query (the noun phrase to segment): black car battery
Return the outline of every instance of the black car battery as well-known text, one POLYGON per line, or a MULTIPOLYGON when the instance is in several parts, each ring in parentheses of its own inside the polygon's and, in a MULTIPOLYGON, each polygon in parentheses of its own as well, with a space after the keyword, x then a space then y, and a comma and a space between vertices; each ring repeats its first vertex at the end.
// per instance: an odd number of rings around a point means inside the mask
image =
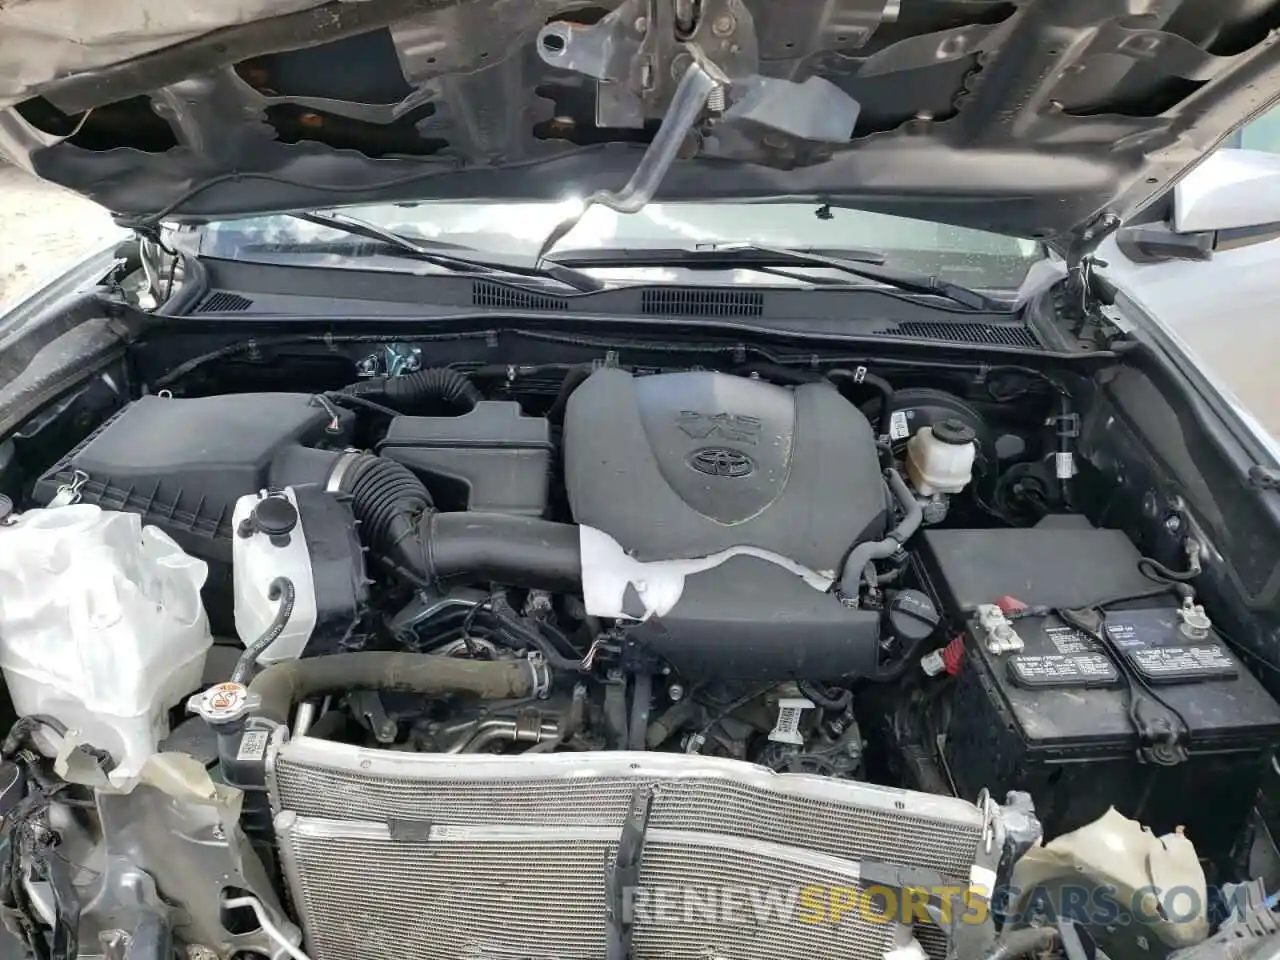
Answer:
POLYGON ((1227 856, 1249 814, 1264 771, 1280 739, 1280 707, 1218 634, 1188 622, 1175 595, 1149 596, 1087 615, 1068 612, 1123 595, 1150 594, 1156 585, 1138 572, 1139 553, 1121 533, 1073 524, 1004 531, 929 531, 920 554, 920 568, 942 608, 964 623, 964 654, 941 739, 941 758, 959 795, 973 799, 985 787, 998 797, 1011 788, 1029 791, 1049 838, 1088 824, 1112 806, 1161 834, 1183 826, 1202 857, 1218 860, 1227 856), (1020 644, 993 642, 976 611, 1003 598, 1063 613, 1011 619, 1020 644), (1177 750, 1163 749, 1161 738, 1172 731, 1177 750))

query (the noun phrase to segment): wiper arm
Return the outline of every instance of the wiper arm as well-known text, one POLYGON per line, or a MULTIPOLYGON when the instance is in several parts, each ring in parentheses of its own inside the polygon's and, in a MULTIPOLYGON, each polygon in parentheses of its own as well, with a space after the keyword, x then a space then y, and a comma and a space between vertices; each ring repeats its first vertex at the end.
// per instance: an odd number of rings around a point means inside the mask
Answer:
POLYGON ((458 252, 462 248, 449 244, 435 245, 414 240, 370 222, 338 213, 293 212, 285 216, 389 245, 413 258, 457 271, 486 275, 501 274, 525 277, 548 277, 582 292, 594 292, 603 288, 604 284, 592 276, 558 263, 538 264, 531 258, 506 257, 490 255, 476 257, 458 252))
POLYGON ((829 269, 886 284, 906 291, 942 297, 974 311, 991 312, 1007 312, 1007 305, 982 293, 938 277, 884 267, 885 255, 870 250, 785 247, 781 248, 751 243, 711 245, 690 249, 605 249, 569 251, 555 254, 554 261, 566 266, 651 266, 676 266, 707 269, 740 267, 821 283, 834 281, 800 277, 777 267, 812 267, 829 269))

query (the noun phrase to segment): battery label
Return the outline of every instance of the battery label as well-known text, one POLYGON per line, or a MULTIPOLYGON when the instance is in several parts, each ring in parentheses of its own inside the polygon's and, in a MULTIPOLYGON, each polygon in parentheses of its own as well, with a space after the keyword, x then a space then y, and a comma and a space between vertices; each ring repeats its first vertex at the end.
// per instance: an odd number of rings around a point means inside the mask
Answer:
POLYGON ((1105 626, 1109 639, 1128 659, 1134 668, 1147 680, 1157 683, 1184 683, 1220 679, 1233 679, 1239 675, 1239 666, 1220 644, 1212 640, 1190 643, 1179 629, 1175 610, 1171 608, 1119 611, 1108 615, 1105 626))
POLYGON ((1158 624, 1153 636, 1151 631, 1145 630, 1140 632, 1138 624, 1130 622, 1112 622, 1109 618, 1106 624, 1107 633, 1113 643, 1121 650, 1140 649, 1148 646, 1149 642, 1153 640, 1158 642, 1163 639, 1164 630, 1158 624))
POLYGON ((1018 654, 1009 658, 1009 671, 1014 682, 1025 687, 1068 687, 1113 685, 1120 679, 1117 669, 1106 656, 1100 653, 1081 652, 1068 654, 1018 654))
POLYGON ((1154 682, 1169 682, 1211 679, 1230 679, 1238 676, 1238 670, 1233 660, 1216 644, 1205 645, 1152 647, 1132 650, 1128 654, 1133 664, 1145 677, 1154 682))
POLYGON ((1044 632, 1060 654, 1092 653, 1097 652, 1099 646, 1096 640, 1077 628, 1067 625, 1045 626, 1044 632))

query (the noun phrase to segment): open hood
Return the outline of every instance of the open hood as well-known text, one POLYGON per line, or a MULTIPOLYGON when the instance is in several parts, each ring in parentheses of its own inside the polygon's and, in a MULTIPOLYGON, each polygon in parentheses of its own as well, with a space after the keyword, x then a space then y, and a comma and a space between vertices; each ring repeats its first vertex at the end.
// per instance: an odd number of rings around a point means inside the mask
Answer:
POLYGON ((649 200, 809 199, 1042 239, 1061 249, 1080 251, 1159 195, 1226 136, 1280 95, 1280 1, 1267 0, 590 0, 378 0, 314 3, 309 0, 207 0, 197 5, 161 0, 26 0, 0 6, 0 153, 38 175, 86 195, 133 224, 365 202, 419 199, 554 200, 577 194, 628 211, 649 200))

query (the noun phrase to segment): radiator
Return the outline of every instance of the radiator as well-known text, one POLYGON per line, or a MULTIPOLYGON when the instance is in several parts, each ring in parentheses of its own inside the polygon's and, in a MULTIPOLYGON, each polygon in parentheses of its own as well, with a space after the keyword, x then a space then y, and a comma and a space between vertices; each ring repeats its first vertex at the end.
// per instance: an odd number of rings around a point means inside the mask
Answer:
POLYGON ((863 896, 875 881, 869 863, 915 867, 961 883, 968 879, 985 832, 980 809, 961 800, 804 775, 783 775, 736 761, 688 755, 620 752, 506 757, 433 755, 369 750, 303 737, 272 749, 267 771, 281 860, 313 960, 458 960, 462 958, 603 960, 609 930, 606 876, 636 789, 649 788, 652 798, 632 919, 632 956, 637 960, 876 960, 910 940, 911 927, 875 913, 881 901, 863 896), (831 912, 830 905, 859 903, 864 907, 831 912))

